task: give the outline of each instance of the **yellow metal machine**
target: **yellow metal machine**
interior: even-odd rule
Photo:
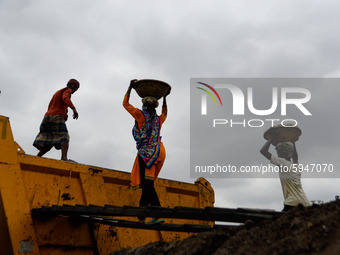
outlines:
[[[138,206],[140,191],[130,189],[130,174],[125,172],[86,165],[26,155],[22,148],[14,141],[8,117],[0,116],[0,254],[105,254],[125,248],[141,246],[151,242],[160,241],[168,242],[183,239],[189,237],[191,233],[124,228],[84,222],[75,222],[66,217],[32,217],[31,209],[55,205],[91,205]],[[179,206],[203,208],[214,204],[214,192],[208,181],[201,177],[193,184],[163,179],[159,179],[154,183],[163,207],[174,207]],[[168,223],[185,224],[199,224],[204,223],[198,220],[166,219]],[[122,219],[137,220],[133,217],[126,217]]]

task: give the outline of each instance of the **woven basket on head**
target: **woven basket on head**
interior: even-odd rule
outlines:
[[[149,96],[155,97],[158,100],[164,96],[167,93],[171,91],[171,89],[170,85],[165,82],[157,80],[147,79],[141,79],[143,80],[139,80],[134,83],[133,87],[136,91],[138,95],[142,98]]]
[[[271,137],[272,142],[271,142],[275,147],[278,143],[285,142],[296,142],[299,138],[299,137],[302,133],[301,129],[299,127],[286,125],[287,126],[278,125],[268,129],[264,134],[264,138],[268,141]]]

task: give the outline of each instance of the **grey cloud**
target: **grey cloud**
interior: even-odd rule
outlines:
[[[82,88],[72,97],[81,117],[76,121],[69,119],[68,125],[71,136],[70,157],[78,162],[111,168],[130,172],[136,152],[131,135],[133,120],[121,105],[122,100],[130,79],[151,78],[161,79],[171,84],[172,92],[168,99],[169,115],[162,133],[167,152],[167,158],[160,177],[192,182],[189,176],[189,108],[189,85],[191,77],[323,77],[339,73],[338,54],[339,37],[337,31],[339,20],[337,12],[339,4],[333,1],[246,1],[187,1],[128,1],[122,2],[94,1],[19,1],[1,0],[0,5],[0,74],[1,80],[0,113],[10,117],[15,138],[27,153],[35,155],[37,151],[31,145],[52,94],[64,86],[69,78],[79,79]],[[261,181],[241,179],[225,180],[209,179],[218,192],[216,196],[218,206],[241,205],[281,208],[280,184],[269,184],[268,191],[275,187],[275,194],[266,194]],[[333,152],[338,150],[338,138],[331,139],[304,127],[301,139],[301,159],[307,160],[318,152],[311,148],[315,142],[319,143],[325,154],[334,156]],[[329,91],[318,88],[316,100],[326,101],[326,107],[312,108],[313,112],[320,120],[320,130],[325,127],[322,123],[328,121],[326,109],[338,109],[338,101],[329,96],[338,94],[337,87]],[[250,144],[249,149],[252,153],[248,161],[259,162],[263,159],[258,151],[263,142],[262,131],[256,131],[255,138],[243,142]],[[337,187],[333,181],[327,192],[323,191],[324,182],[318,186],[318,191],[311,191],[313,183],[308,181],[304,187],[314,196],[316,192],[326,201]],[[333,122],[327,126],[328,132],[336,134],[337,115],[335,110],[332,114]],[[131,101],[136,107],[140,106],[139,97],[133,93]],[[236,158],[238,152],[229,148],[227,154]],[[53,151],[47,157],[59,158],[59,152]],[[229,141],[232,145],[237,142],[236,137],[231,137]]]

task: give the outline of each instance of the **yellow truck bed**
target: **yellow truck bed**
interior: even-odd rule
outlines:
[[[141,191],[130,189],[130,173],[81,164],[73,163],[27,155],[14,140],[8,117],[0,116],[0,254],[62,254],[108,254],[113,251],[128,248],[141,246],[151,242],[160,241],[169,242],[189,237],[191,233],[137,229],[111,226],[94,223],[73,221],[66,217],[32,217],[31,210],[45,206],[61,205],[138,206]],[[171,208],[179,206],[203,208],[214,204],[214,192],[208,181],[201,177],[193,184],[163,179],[158,179],[154,184],[163,207]],[[204,224],[208,223],[197,220],[167,219],[166,223],[185,224]],[[136,217],[118,217],[121,219],[136,220]]]

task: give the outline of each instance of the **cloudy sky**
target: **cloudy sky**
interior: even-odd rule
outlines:
[[[79,120],[70,119],[67,123],[71,138],[69,153],[69,158],[81,163],[129,172],[132,166],[136,152],[131,132],[134,121],[122,106],[122,100],[131,79],[151,78],[166,81],[173,87],[168,99],[168,118],[162,129],[163,141],[167,151],[167,159],[159,177],[193,183],[195,179],[190,178],[190,78],[197,77],[207,78],[218,77],[318,77],[340,77],[339,19],[340,3],[336,1],[290,0],[266,1],[262,0],[224,1],[177,1],[149,0],[145,1],[37,0],[0,0],[0,114],[10,118],[15,139],[27,154],[35,155],[37,151],[32,145],[51,97],[55,91],[64,87],[69,78],[79,79],[82,87],[71,97],[79,113]],[[282,209],[283,200],[279,179],[243,179],[208,178],[215,190],[216,207],[241,207]],[[303,187],[309,199],[329,201],[339,194],[339,179],[303,179]],[[331,146],[326,146],[322,134],[309,137],[324,145],[313,149],[316,156],[319,152],[337,158],[338,140],[335,133]],[[319,89],[326,101],[328,95],[339,96],[340,89],[326,90]],[[133,91],[130,102],[136,106],[141,106],[139,96]],[[339,105],[337,100],[328,100],[334,108],[333,121],[340,115],[335,115]],[[310,141],[301,139],[299,146],[300,151],[305,151]],[[59,160],[60,152],[53,150],[45,156]],[[253,146],[260,149],[264,140],[255,139]],[[257,150],[253,155],[259,160],[263,160]]]

